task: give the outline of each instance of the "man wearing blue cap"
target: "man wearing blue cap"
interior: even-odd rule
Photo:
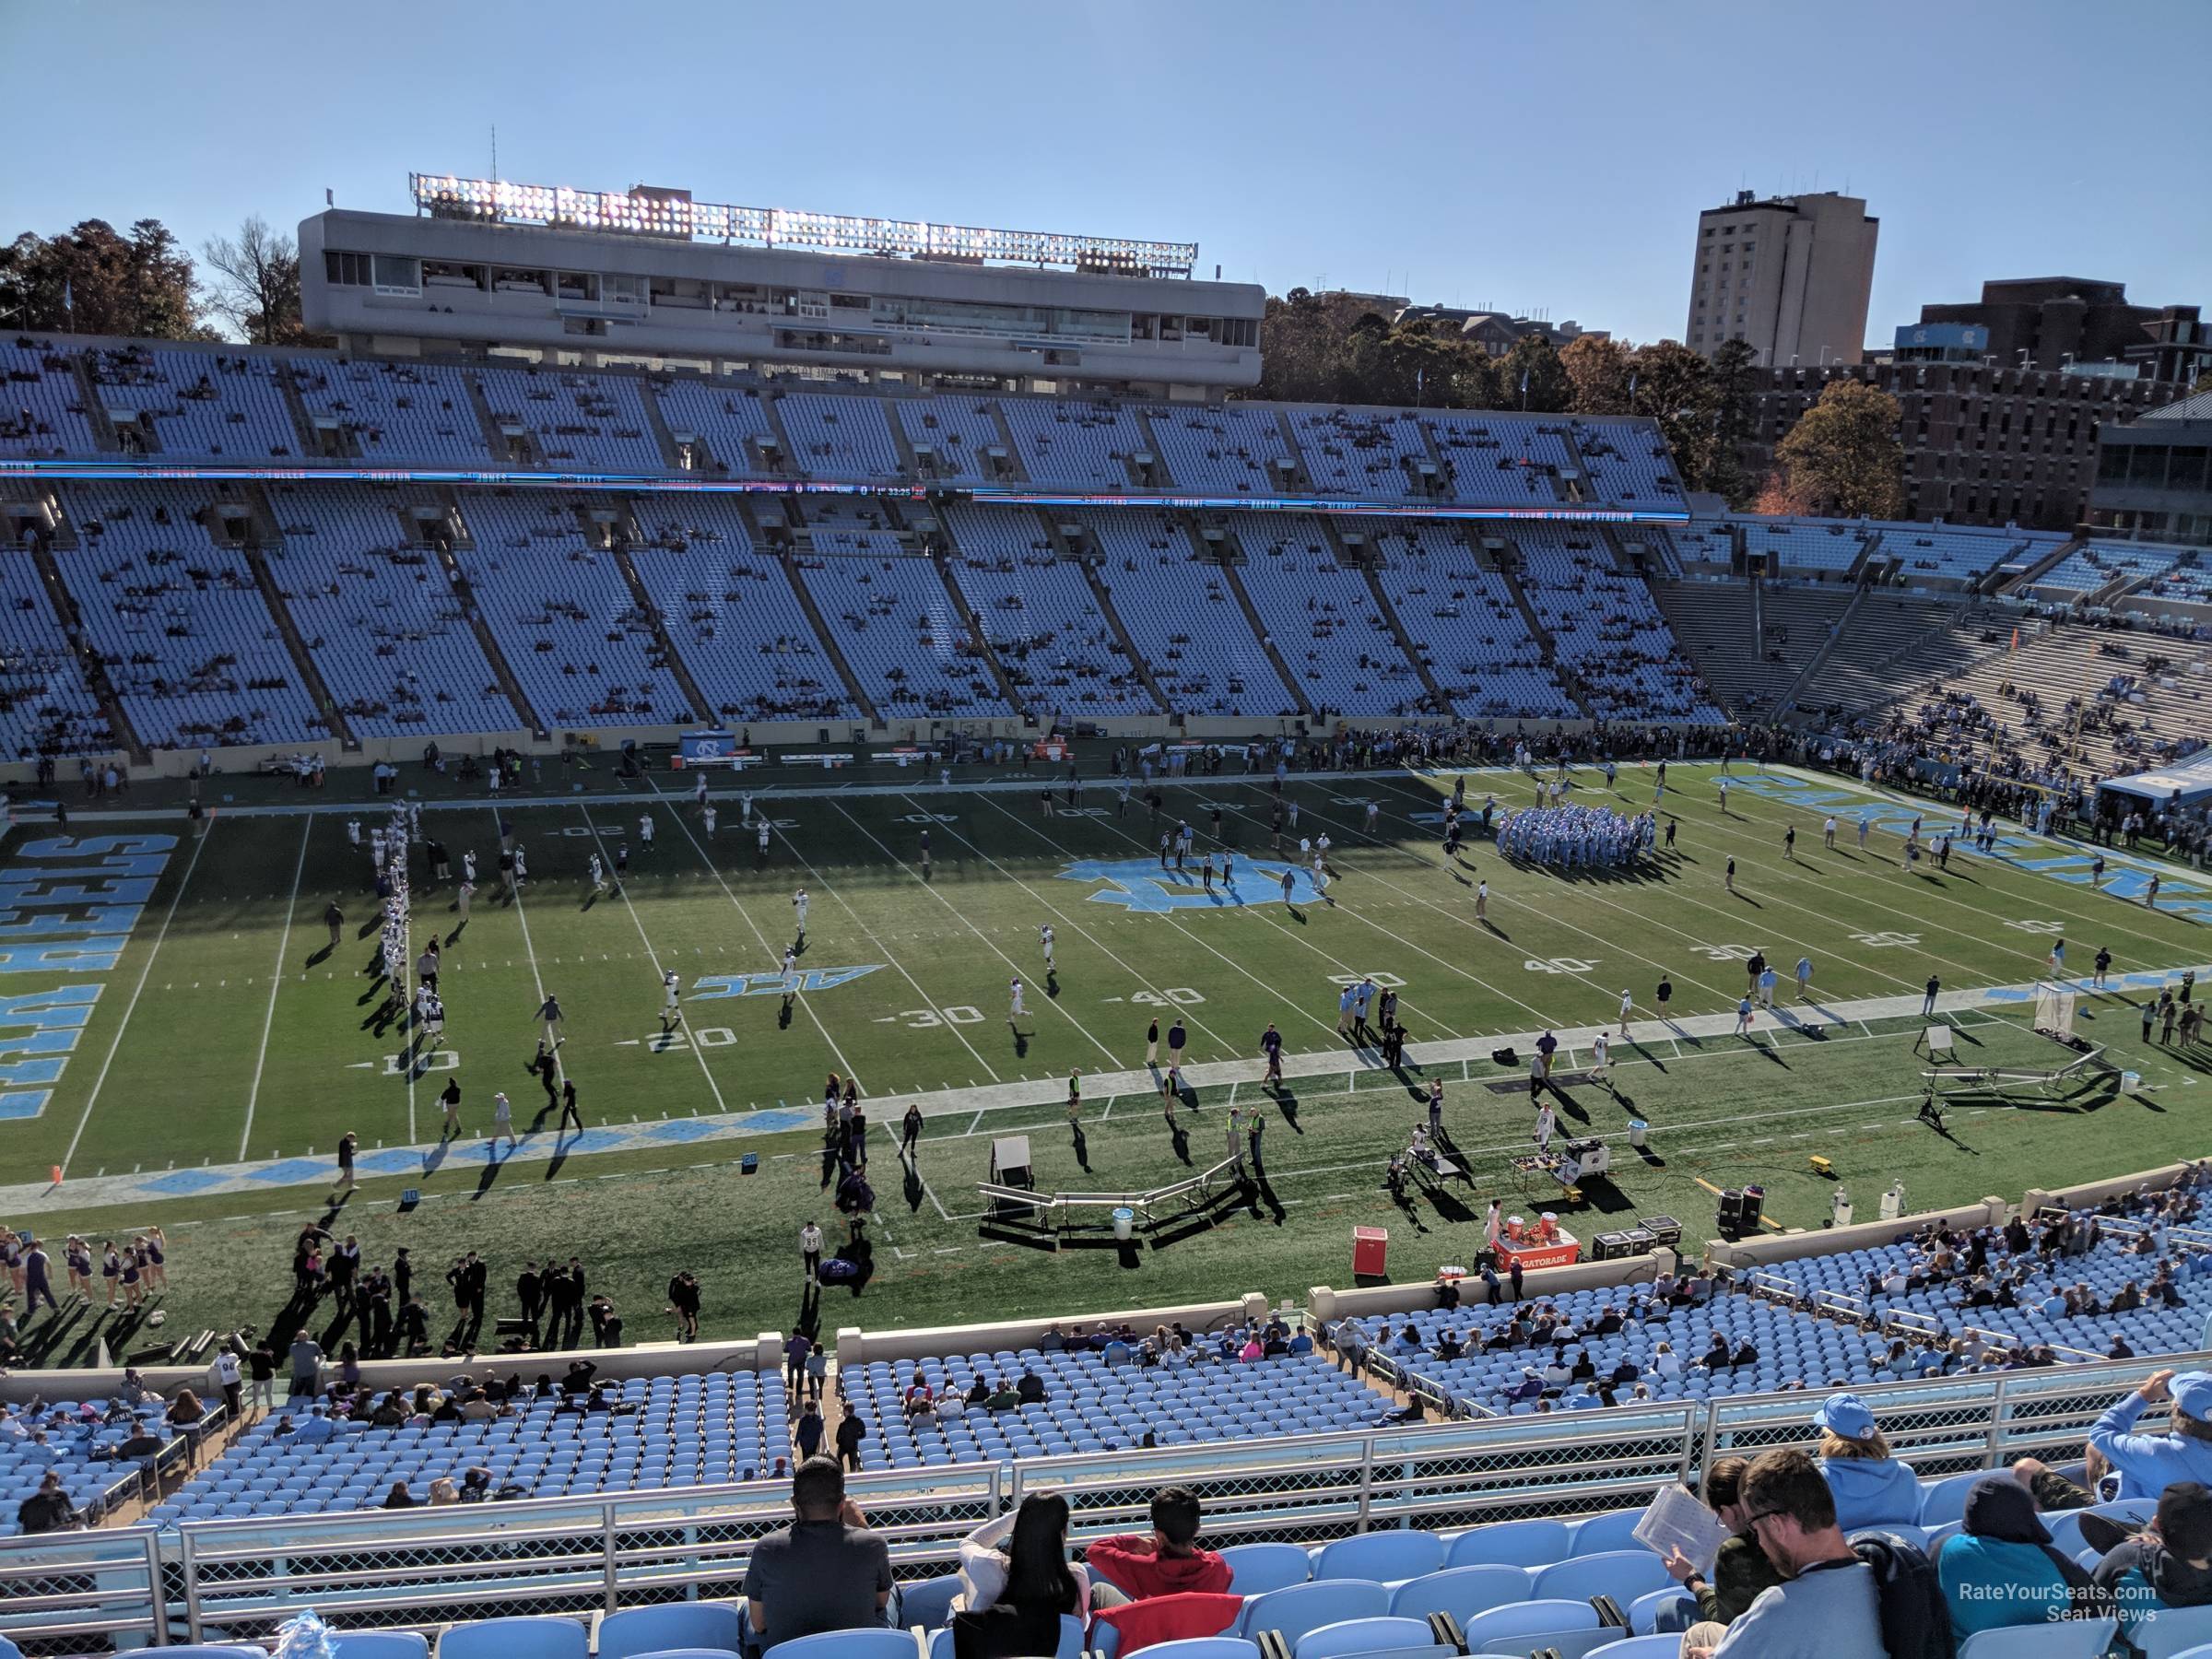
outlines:
[[[2088,1442],[2121,1477],[2120,1498],[2158,1498],[2170,1484],[2189,1480],[2212,1486],[2212,1372],[2159,1370],[2106,1411],[2090,1430]],[[2145,1409],[2171,1397],[2171,1432],[2159,1436],[2131,1432]]]
[[[1892,1456],[1869,1408],[1856,1394],[1840,1393],[1828,1396],[1813,1421],[1821,1431],[1817,1460],[1833,1492],[1839,1525],[1847,1533],[1864,1527],[1916,1523],[1920,1503],[1918,1478],[1910,1465]]]

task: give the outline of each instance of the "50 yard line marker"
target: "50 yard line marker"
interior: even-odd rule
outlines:
[[[279,946],[243,1124],[238,1157],[242,1161],[246,1159],[279,986],[282,982],[288,941],[313,816],[303,817],[301,836]]]
[[[138,1001],[147,981],[153,964],[206,845],[210,839],[217,819],[208,818],[206,830],[200,835],[157,935],[85,1106],[78,1124],[61,1160],[61,1168],[66,1172],[84,1133]]]

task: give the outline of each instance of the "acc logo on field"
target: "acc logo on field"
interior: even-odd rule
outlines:
[[[1218,877],[1211,892],[1205,889],[1196,872],[1160,869],[1154,861],[1133,859],[1117,861],[1083,860],[1059,872],[1061,879],[1107,885],[1088,895],[1090,901],[1121,906],[1135,913],[1163,913],[1188,909],[1207,909],[1283,902],[1282,878],[1287,872],[1291,877],[1291,902],[1312,902],[1319,897],[1308,870],[1278,861],[1256,860],[1239,864],[1233,889]]]
[[[687,1000],[697,1001],[739,996],[779,994],[785,989],[785,976],[780,971],[771,971],[734,975],[701,975],[694,982],[694,989]],[[797,972],[798,989],[805,992],[818,992],[838,986],[877,971],[882,964],[838,968],[809,968]]]

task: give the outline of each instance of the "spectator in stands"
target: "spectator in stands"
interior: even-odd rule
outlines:
[[[2052,1536],[2036,1516],[2033,1499],[2019,1484],[1998,1474],[1975,1482],[1965,1501],[1961,1532],[1942,1541],[1935,1563],[1958,1642],[1986,1630],[2042,1624],[2074,1612],[2088,1613],[2098,1597],[2088,1572],[2052,1545]]]
[[[1219,1554],[1202,1547],[1198,1542],[1202,1514],[1198,1496],[1185,1488],[1170,1486],[1155,1493],[1150,1504],[1151,1535],[1119,1535],[1094,1542],[1087,1548],[1087,1560],[1095,1576],[1105,1581],[1097,1594],[1100,1605],[1185,1593],[1227,1593],[1232,1576],[1230,1568]]]
[[[1696,1624],[1683,1637],[1683,1659],[1890,1659],[1883,1640],[1877,1587],[1873,1571],[1856,1556],[1839,1524],[1831,1490],[1818,1464],[1801,1451],[1783,1448],[1760,1454],[1743,1476],[1744,1530],[1750,1532],[1784,1582],[1764,1589],[1731,1625]]]
[[[1817,1460],[1832,1490],[1838,1523],[1845,1531],[1888,1524],[1916,1524],[1920,1502],[1918,1480],[1910,1465],[1892,1456],[1869,1408],[1855,1394],[1839,1393],[1829,1396],[1813,1420],[1821,1432]]]
[[[2121,1619],[2123,1637],[2163,1609],[2212,1606],[2212,1489],[2196,1481],[2175,1481],[2161,1493],[2154,1519],[2137,1535],[2113,1546],[2093,1570],[2091,1579]]]
[[[894,1583],[885,1540],[868,1530],[865,1515],[846,1497],[843,1472],[830,1459],[816,1456],[802,1463],[792,1477],[792,1502],[796,1521],[755,1544],[742,1587],[752,1639],[761,1649],[803,1636],[827,1631],[869,1628],[883,1623]]]
[[[1730,1535],[1720,1545],[1710,1578],[1677,1548],[1670,1548],[1665,1564],[1669,1574],[1695,1596],[1699,1619],[1724,1627],[1742,1615],[1763,1590],[1784,1582],[1747,1525],[1741,1487],[1750,1461],[1738,1455],[1716,1458],[1706,1471],[1702,1500]]]
[[[2212,1372],[2159,1370],[2106,1411],[2090,1430],[2088,1443],[2121,1476],[2121,1498],[2153,1498],[2176,1482],[2191,1481],[2212,1486]],[[2145,1409],[2171,1397],[2171,1432],[2163,1435],[2140,1435],[2131,1431]]]
[[[380,1507],[388,1510],[405,1509],[418,1506],[418,1501],[412,1495],[405,1479],[395,1479]]]
[[[37,1489],[18,1505],[17,1521],[19,1531],[26,1535],[76,1528],[84,1524],[64,1489],[58,1473],[50,1469],[41,1477]]]
[[[870,1431],[865,1421],[849,1403],[839,1423],[834,1437],[840,1463],[843,1469],[858,1472],[862,1465],[860,1448]]]
[[[1088,1569],[1066,1561],[1068,1502],[1057,1494],[1031,1494],[1015,1511],[976,1529],[959,1545],[961,1589],[952,1604],[956,1659],[1006,1659],[1053,1651],[1058,1646],[1060,1617],[1086,1618],[1091,1599]]]

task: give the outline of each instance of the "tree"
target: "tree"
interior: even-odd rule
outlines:
[[[1794,510],[1830,516],[1894,519],[1902,516],[1905,500],[1900,406],[1895,398],[1863,382],[1851,380],[1830,382],[1817,404],[1800,418],[1776,450],[1783,477],[1768,488],[1795,505]]]
[[[1547,413],[1561,412],[1569,408],[1573,388],[1558,351],[1544,334],[1534,331],[1522,335],[1497,365],[1501,406],[1508,408]]]
[[[1725,342],[1713,354],[1710,371],[1711,395],[1714,409],[1711,453],[1700,487],[1725,497],[1731,506],[1741,506],[1752,488],[1742,458],[1755,429],[1759,372],[1756,350],[1739,335]]]
[[[208,294],[209,308],[250,343],[268,345],[330,344],[327,336],[309,336],[301,318],[301,276],[297,246],[291,237],[276,232],[257,215],[245,218],[236,237],[213,239],[203,249],[203,257],[218,275]]]
[[[1300,288],[1268,300],[1261,327],[1262,381],[1252,395],[1277,401],[1418,406],[1432,407],[1486,407],[1497,402],[1495,374],[1488,358],[1450,324],[1428,317],[1394,321],[1346,296],[1316,296]]]
[[[1611,339],[1585,334],[1571,341],[1558,355],[1571,385],[1570,407],[1576,414],[1591,416],[1616,416],[1630,413],[1630,355],[1626,347]]]
[[[1674,456],[1686,489],[1703,490],[1710,464],[1712,432],[1711,366],[1701,355],[1670,339],[1638,348],[1628,361],[1633,390],[1630,412],[1654,420]]]
[[[200,322],[193,261],[159,219],[135,221],[126,237],[101,219],[88,219],[53,239],[24,231],[0,253],[0,324],[18,330],[171,339],[212,337]]]

